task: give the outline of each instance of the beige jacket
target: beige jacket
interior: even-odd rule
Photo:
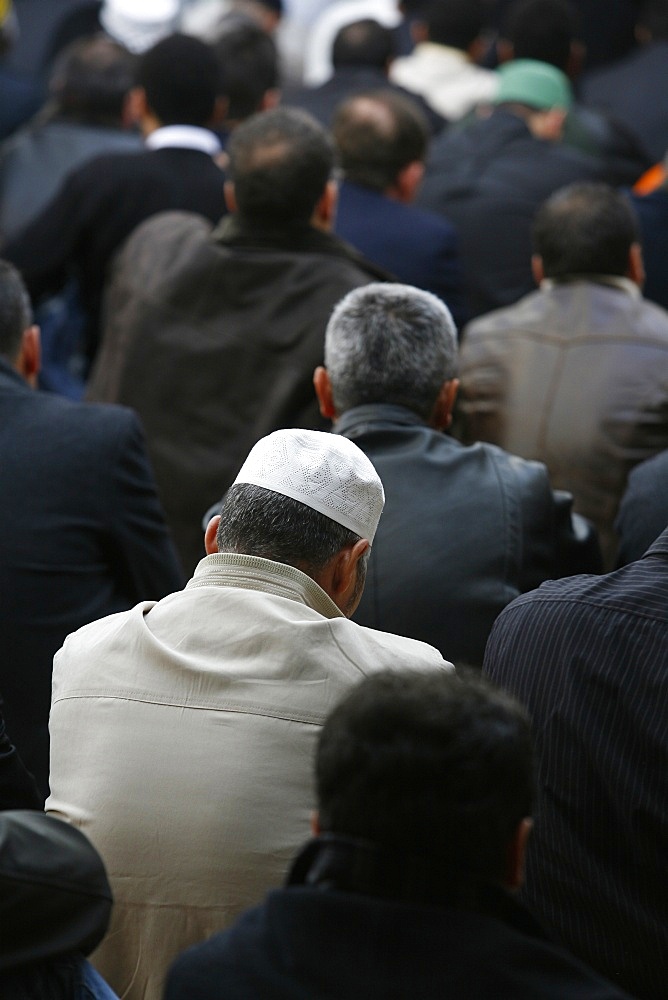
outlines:
[[[614,566],[617,542],[612,528],[629,471],[635,464],[668,447],[668,312],[641,298],[638,288],[622,278],[597,278],[556,284],[547,283],[514,305],[478,318],[464,330],[460,363],[460,408],[465,421],[466,440],[490,441],[521,457],[546,463],[553,488],[572,492],[575,511],[590,519],[599,530],[606,568]]]
[[[94,956],[94,963],[122,998],[158,1000],[169,963],[184,948],[227,926],[241,910],[260,901],[267,889],[280,884],[293,852],[307,836],[314,802],[312,783],[313,755],[318,731],[330,710],[363,675],[384,668],[444,669],[449,666],[435,649],[419,642],[364,628],[346,619],[316,583],[294,568],[254,557],[220,554],[203,559],[185,590],[94,623],[71,635],[55,658],[51,729],[51,793],[46,809],[76,825],[88,835],[105,860],[116,903],[109,934]]]

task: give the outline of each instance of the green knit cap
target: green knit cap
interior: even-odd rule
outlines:
[[[541,110],[556,108],[568,109],[572,103],[573,97],[570,83],[565,74],[555,67],[545,62],[527,59],[520,59],[507,62],[499,70],[500,84],[494,103],[517,102]]]

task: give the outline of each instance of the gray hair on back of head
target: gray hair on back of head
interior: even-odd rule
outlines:
[[[385,403],[407,407],[426,420],[430,417],[443,383],[455,377],[457,370],[457,332],[451,313],[441,300],[431,293],[407,285],[386,283],[373,283],[354,290],[338,303],[328,323],[325,342],[325,364],[331,381],[334,404],[339,415],[356,406],[372,403]]]

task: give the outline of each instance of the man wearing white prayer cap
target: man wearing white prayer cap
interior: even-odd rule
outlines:
[[[362,594],[366,564],[384,502],[383,486],[371,462],[351,440],[317,431],[285,429],[275,432],[256,443],[205,532],[205,556],[185,590],[99,621],[71,635],[55,659],[51,721],[51,793],[46,810],[79,826],[103,856],[116,900],[111,931],[92,960],[113,988],[127,1000],[159,1000],[169,962],[185,947],[229,925],[235,916],[281,883],[292,854],[307,833],[313,802],[311,783],[312,756],[318,732],[331,708],[365,675],[381,669],[443,670],[451,667],[432,646],[359,626],[349,620]]]

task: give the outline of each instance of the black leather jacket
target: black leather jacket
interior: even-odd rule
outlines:
[[[333,429],[354,441],[372,460],[385,486],[386,504],[372,549],[364,594],[354,619],[361,624],[417,638],[436,646],[451,661],[481,666],[487,636],[497,615],[511,600],[547,579],[582,572],[601,572],[600,555],[595,537],[583,519],[573,520],[569,493],[553,494],[544,464],[522,460],[486,443],[465,447],[452,438],[425,425],[419,416],[403,407],[375,404],[353,408],[342,416]]]

